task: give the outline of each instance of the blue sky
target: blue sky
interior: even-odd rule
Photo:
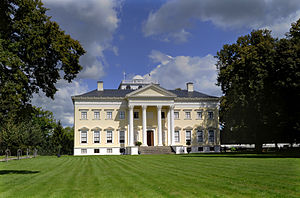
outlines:
[[[224,44],[235,42],[239,36],[250,33],[254,29],[267,28],[272,30],[274,36],[281,37],[288,31],[290,24],[300,18],[300,0],[294,0],[189,0],[119,0],[63,0],[44,0],[45,7],[50,9],[47,13],[64,30],[75,39],[79,40],[87,52],[80,60],[83,70],[71,84],[61,80],[57,83],[58,91],[54,100],[46,98],[43,93],[34,96],[32,101],[34,105],[39,106],[54,113],[55,118],[61,120],[64,125],[73,125],[73,108],[71,96],[80,94],[95,89],[97,80],[103,80],[105,89],[117,88],[123,77],[123,72],[126,72],[126,78],[130,79],[135,75],[141,75],[152,80],[158,80],[162,87],[170,89],[185,88],[185,82],[194,82],[195,90],[212,95],[221,96],[220,88],[215,85],[217,74],[215,65],[216,61],[214,57]]]

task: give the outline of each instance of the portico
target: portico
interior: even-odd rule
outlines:
[[[173,141],[172,140],[174,136],[174,105],[166,105],[160,104],[153,106],[153,104],[149,103],[150,104],[138,105],[132,105],[134,104],[128,105],[129,124],[128,122],[129,128],[129,133],[128,140],[129,146],[134,146],[135,142],[134,141],[134,117],[133,113],[134,107],[138,107],[140,106],[142,109],[142,145],[140,146],[148,146],[147,139],[147,132],[148,130],[152,130],[154,134],[153,133],[154,139],[154,146],[171,146]],[[147,107],[155,107],[156,109],[156,121],[157,121],[155,126],[151,126],[147,125]],[[164,142],[163,141],[163,137],[162,114],[162,110],[163,106],[167,111],[167,137],[164,137],[168,140]],[[153,127],[157,129],[153,131]]]

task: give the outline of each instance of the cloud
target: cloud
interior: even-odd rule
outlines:
[[[76,0],[45,0],[44,3],[46,7],[51,9],[46,13],[52,17],[52,20],[56,21],[66,33],[70,34],[73,38],[79,40],[82,45],[87,52],[80,60],[81,65],[84,67],[82,72],[77,76],[80,78],[88,78],[97,80],[104,76],[104,67],[107,65],[103,53],[104,50],[109,50],[113,49],[111,43],[114,33],[118,27],[120,20],[118,17],[118,10],[121,9],[121,2],[116,0],[86,0],[82,1]]]
[[[55,95],[55,99],[53,100],[51,99],[46,97],[44,93],[40,92],[39,94],[35,94],[32,100],[32,104],[36,106],[41,107],[45,110],[52,111],[56,120],[61,120],[62,124],[65,126],[72,126],[74,122],[74,108],[72,103],[71,96],[78,95],[84,93],[88,91],[88,86],[80,80],[73,81],[72,83],[68,83],[64,80],[60,80],[56,85],[58,89],[57,93]]]
[[[204,93],[217,96],[221,96],[221,91],[219,87],[214,84],[216,84],[217,74],[216,65],[215,67],[216,60],[213,56],[209,54],[203,57],[180,56],[172,57],[155,50],[148,56],[155,62],[159,62],[159,65],[148,74],[144,75],[145,79],[153,81],[157,81],[163,87],[168,89],[172,89],[179,88],[186,89],[186,82],[193,82],[196,90]]]
[[[159,36],[163,37],[165,41],[186,41],[188,33],[187,29],[191,29],[197,20],[204,22],[208,21],[221,28],[247,28],[256,29],[266,27],[274,28],[274,35],[282,35],[289,30],[285,27],[289,27],[291,22],[295,21],[299,16],[300,4],[298,0],[250,0],[246,1],[228,0],[191,0],[187,1],[173,0],[164,4],[156,11],[150,13],[147,19],[143,24],[143,31],[145,36]]]

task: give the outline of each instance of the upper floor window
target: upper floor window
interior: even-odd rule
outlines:
[[[203,130],[198,130],[197,133],[197,141],[200,143],[204,142],[203,141]]]
[[[81,131],[81,143],[87,143],[87,131]]]
[[[125,111],[119,111],[119,119],[125,119]]]
[[[94,111],[94,119],[99,120],[100,118],[100,112],[98,111]]]
[[[186,144],[189,145],[191,144],[191,131],[186,131]]]
[[[208,113],[208,117],[209,119],[213,119],[214,116],[212,111],[209,111]]]
[[[177,112],[174,112],[174,119],[179,119],[179,112],[175,111]]]
[[[107,143],[112,143],[112,137],[113,139],[112,135],[112,131],[107,131]]]
[[[81,114],[81,119],[86,120],[87,118],[87,112],[86,111],[82,111]]]
[[[215,141],[215,134],[214,130],[209,130],[209,141],[210,143],[214,143]]]
[[[94,143],[100,143],[100,131],[94,131]]]
[[[127,85],[126,88],[128,90],[132,89],[131,88],[130,85]]]
[[[175,131],[174,136],[175,143],[176,142],[180,142],[180,132],[179,131]]]
[[[185,114],[185,118],[187,119],[191,119],[191,112],[190,111],[186,111]]]
[[[134,119],[139,119],[139,112],[134,112]]]
[[[164,119],[165,119],[165,112],[161,112],[161,118]]]
[[[112,111],[107,111],[106,114],[106,119],[112,119]]]
[[[125,132],[124,131],[120,131],[119,134],[119,143],[125,143]]]
[[[202,111],[198,111],[197,114],[197,119],[202,119]]]

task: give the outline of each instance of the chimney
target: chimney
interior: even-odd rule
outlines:
[[[187,84],[186,82],[188,92],[193,92],[194,91],[194,87],[192,82],[188,82]]]
[[[104,90],[103,87],[103,81],[98,81],[97,84],[97,91],[103,91]]]

